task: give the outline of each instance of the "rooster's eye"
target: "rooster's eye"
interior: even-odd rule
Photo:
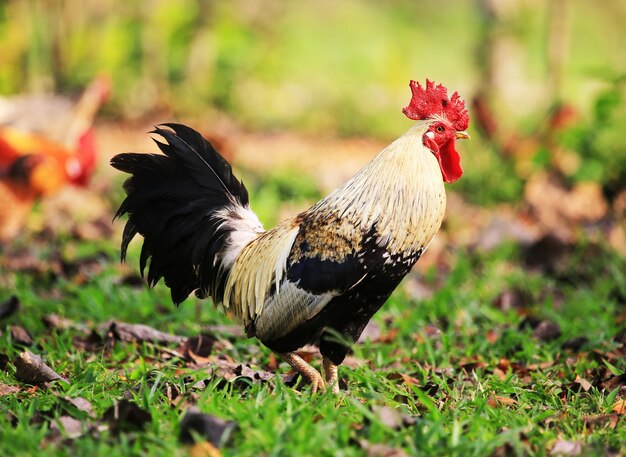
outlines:
[[[443,128],[445,127],[441,126],[442,125],[436,127],[436,132],[439,133],[443,133],[445,129]]]

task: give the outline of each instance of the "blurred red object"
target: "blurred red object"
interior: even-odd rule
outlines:
[[[97,152],[92,123],[99,108],[108,98],[110,91],[110,80],[105,77],[98,77],[87,88],[77,103],[72,104],[70,100],[59,96],[23,97],[0,99],[0,240],[10,239],[17,234],[34,201],[57,191],[67,184],[86,186],[96,166]]]

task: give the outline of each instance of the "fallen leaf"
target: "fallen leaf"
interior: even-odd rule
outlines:
[[[110,429],[113,433],[117,433],[142,430],[146,425],[152,421],[151,414],[134,403],[126,399],[122,399],[105,411],[103,418],[109,425]]]
[[[416,421],[415,418],[402,413],[398,409],[394,409],[386,406],[381,406],[375,405],[371,407],[372,411],[378,418],[381,423],[393,430],[397,430],[403,427],[414,425]]]
[[[69,416],[61,416],[52,421],[50,426],[50,430],[53,434],[64,435],[68,438],[73,439],[80,437],[83,433],[83,427],[82,422]]]
[[[210,443],[206,441],[202,441],[195,444],[191,447],[190,452],[190,457],[221,457],[222,455],[220,450]]]
[[[523,310],[532,304],[532,296],[527,291],[520,288],[513,288],[502,291],[496,298],[493,303],[493,306],[503,311],[516,310]]]
[[[583,336],[575,337],[564,342],[561,347],[565,350],[570,350],[574,352],[579,352],[583,346],[585,346],[589,341],[588,337]]]
[[[99,218],[94,220],[82,222],[75,226],[72,231],[74,236],[75,236],[79,239],[87,241],[97,241],[109,238],[113,235],[113,228],[111,223],[106,218]]]
[[[203,438],[214,446],[219,448],[228,441],[230,435],[238,425],[233,421],[228,421],[203,413],[195,407],[191,407],[187,411],[180,424],[180,433],[179,438],[181,442],[189,444],[194,443],[197,437]]]
[[[574,381],[575,384],[579,384],[585,392],[589,391],[592,387],[591,383],[585,379],[580,377],[581,376],[576,375],[576,377]]]
[[[321,356],[319,349],[315,346],[310,345],[306,345],[295,352],[295,353],[308,363],[310,363],[314,359],[319,359]]]
[[[10,325],[10,331],[13,342],[22,345],[28,346],[32,345],[33,341],[32,337],[29,334],[24,328],[18,325]]]
[[[378,443],[371,443],[366,440],[362,439],[357,441],[359,445],[366,453],[366,457],[409,457],[407,453],[403,450],[398,448],[394,448],[384,444]]]
[[[514,241],[520,244],[527,244],[535,239],[537,235],[537,231],[535,227],[523,218],[515,214],[507,214],[506,211],[492,214],[489,223],[480,232],[478,238],[472,245],[482,250],[491,250],[500,245],[506,241]]]
[[[210,355],[216,340],[213,336],[204,334],[199,335],[188,338],[181,344],[179,350],[184,356],[198,364],[204,364],[208,363]]]
[[[478,369],[486,367],[488,364],[480,359],[479,357],[476,356],[472,357],[466,357],[461,359],[458,363],[458,367],[468,372],[474,371]]]
[[[611,408],[612,411],[618,414],[626,414],[626,399],[620,399],[613,404]]]
[[[0,320],[5,319],[9,317],[18,311],[20,306],[20,301],[17,296],[13,295],[6,300],[0,304]]]
[[[235,370],[236,376],[248,378],[256,382],[265,382],[269,381],[275,377],[273,373],[263,370],[256,370],[252,369],[249,365],[240,364]]]
[[[611,391],[616,388],[626,386],[626,372],[625,374],[617,375],[612,376],[604,382],[602,384],[603,388],[609,391]]]
[[[82,397],[76,397],[72,398],[67,396],[63,399],[65,400],[74,406],[79,410],[85,412],[89,416],[94,417],[94,413],[92,404],[89,401]]]
[[[496,407],[502,405],[506,405],[508,406],[517,404],[516,400],[511,398],[497,395],[492,395],[494,396],[490,396],[489,400],[487,402],[488,405],[492,407]]]
[[[488,330],[485,335],[486,340],[491,344],[494,345],[499,341],[500,337],[501,336],[499,331],[497,330]]]
[[[534,337],[541,341],[547,342],[555,340],[561,336],[561,331],[560,326],[556,323],[548,320],[544,320],[539,323],[532,333]]]
[[[508,457],[514,455],[516,455],[514,451],[514,449],[512,445],[508,443],[504,444],[504,445],[496,447],[492,453],[491,452],[490,457]]]
[[[574,246],[565,242],[560,238],[552,234],[548,234],[537,241],[526,247],[523,253],[523,260],[527,267],[531,269],[536,269],[549,274],[554,274],[555,272],[563,270],[566,257],[573,251]]]
[[[342,364],[342,367],[346,367],[350,369],[354,369],[362,366],[367,363],[364,360],[351,355],[347,355]]]
[[[69,319],[65,318],[53,313],[47,315],[42,318],[42,322],[50,329],[59,329],[63,330],[67,329],[71,329],[80,331],[84,333],[90,333],[90,330],[88,326],[83,324],[77,323]]]
[[[402,380],[406,385],[411,386],[419,386],[420,384],[419,380],[416,378],[406,374],[397,372],[392,372],[385,377],[390,380]]]
[[[369,341],[373,342],[380,338],[381,332],[380,327],[375,321],[371,320],[367,324],[363,330],[357,341],[359,344],[364,342]]]
[[[582,443],[578,442],[559,440],[555,444],[551,451],[550,450],[550,455],[555,456],[563,456],[567,457],[572,456],[579,456],[582,452]]]
[[[180,343],[184,341],[184,337],[163,332],[143,324],[131,324],[113,320],[98,326],[99,332],[106,334],[111,334],[117,339],[124,342],[141,342],[166,343]]]
[[[497,377],[498,379],[502,381],[506,380],[507,376],[507,373],[501,369],[497,367],[493,369],[493,375]]]
[[[39,384],[58,380],[69,384],[69,381],[61,376],[44,363],[40,356],[27,351],[23,351],[14,361],[16,371],[15,375],[18,380],[31,384]]]
[[[205,332],[212,335],[217,335],[221,337],[228,337],[232,339],[238,339],[246,336],[242,326],[238,325],[211,325],[203,327]]]
[[[0,383],[0,397],[3,396],[15,394],[21,390],[19,387],[5,384],[4,383]]]
[[[536,219],[545,227],[562,237],[567,237],[572,235],[574,227],[581,223],[598,221],[607,214],[608,206],[599,183],[591,182],[578,183],[571,187],[567,186],[563,178],[554,173],[534,173],[526,182],[524,193],[525,199]]]
[[[619,420],[619,414],[607,414],[605,415],[587,416],[583,416],[582,420],[584,424],[590,427],[601,425],[607,425],[611,429],[615,428]]]

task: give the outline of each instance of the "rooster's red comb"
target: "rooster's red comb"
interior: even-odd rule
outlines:
[[[460,97],[458,92],[454,92],[451,98],[448,98],[447,89],[441,84],[437,85],[433,82],[427,79],[425,88],[421,86],[418,82],[411,80],[410,85],[412,93],[412,98],[409,105],[403,109],[403,113],[412,120],[423,120],[437,115],[444,116],[454,127],[458,131],[466,130],[469,122],[469,116],[465,107],[465,103]]]

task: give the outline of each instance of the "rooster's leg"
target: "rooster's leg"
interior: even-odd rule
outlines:
[[[292,352],[288,353],[278,353],[278,355],[302,376],[310,381],[312,386],[312,392],[315,393],[318,389],[325,390],[325,385],[322,377],[318,370],[314,368],[298,355]]]
[[[323,369],[325,380],[328,386],[332,389],[332,393],[339,393],[338,370],[338,366],[332,362],[329,358],[323,356]]]

